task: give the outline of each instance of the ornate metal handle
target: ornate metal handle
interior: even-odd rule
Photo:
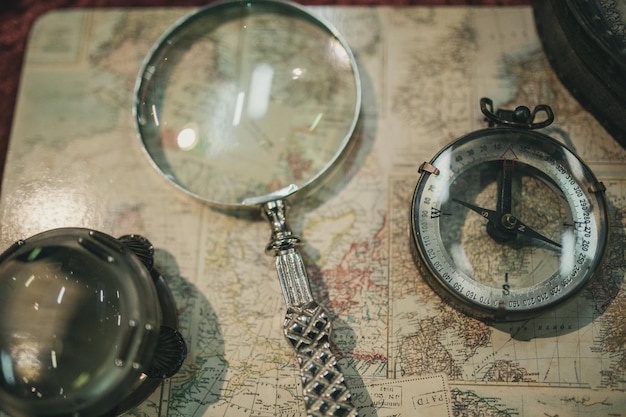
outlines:
[[[313,300],[305,267],[297,248],[301,243],[300,239],[293,235],[286,222],[286,208],[282,199],[264,204],[264,211],[272,227],[272,236],[265,252],[274,255],[278,276],[287,307],[287,311],[284,324],[284,334],[296,351],[302,379],[307,414],[312,417],[333,416],[352,417],[357,416],[357,412],[351,401],[351,394],[346,385],[344,376],[337,363],[336,358],[330,347],[331,324],[325,311]]]

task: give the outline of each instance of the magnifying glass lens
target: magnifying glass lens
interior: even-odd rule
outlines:
[[[291,193],[312,181],[334,161],[353,129],[359,92],[355,79],[355,68],[349,51],[329,28],[297,7],[280,2],[225,2],[191,16],[166,34],[150,56],[138,85],[136,110],[139,130],[151,159],[168,178],[185,191],[210,202],[228,205],[244,205],[247,199],[277,193],[281,196]]]

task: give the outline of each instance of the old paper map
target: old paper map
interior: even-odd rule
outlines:
[[[530,8],[427,8],[348,8],[314,7],[310,9],[335,24],[353,49],[362,74],[363,108],[354,147],[338,174],[313,194],[289,202],[291,227],[305,240],[303,252],[315,298],[329,310],[334,324],[334,343],[365,416],[626,416],[626,293],[622,285],[625,273],[626,153],[559,83],[539,45]],[[117,236],[132,232],[148,237],[157,249],[157,264],[168,278],[181,312],[181,328],[191,351],[180,373],[165,382],[152,397],[129,414],[139,416],[281,416],[300,416],[304,413],[299,375],[294,355],[281,332],[285,306],[271,258],[263,253],[270,234],[267,222],[218,212],[169,186],[150,165],[141,148],[132,116],[133,86],[143,58],[160,34],[191,9],[90,10],[56,11],[39,19],[30,37],[0,201],[2,247],[46,229],[68,226],[90,227]],[[610,245],[600,278],[567,307],[526,322],[493,326],[470,318],[441,302],[420,277],[409,250],[409,210],[419,164],[457,137],[484,126],[477,103],[482,96],[491,97],[499,107],[548,103],[556,113],[556,122],[544,132],[571,146],[606,184],[612,230]]]

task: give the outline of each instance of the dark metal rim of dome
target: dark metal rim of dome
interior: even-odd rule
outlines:
[[[622,147],[626,148],[626,62],[623,51],[613,50],[611,45],[603,41],[610,28],[606,27],[606,33],[597,33],[598,27],[593,28],[586,24],[586,17],[577,0],[537,0],[532,3],[536,27],[546,55],[554,71],[563,84],[585,109],[590,112],[607,131]],[[595,8],[601,8],[604,4],[596,4]]]

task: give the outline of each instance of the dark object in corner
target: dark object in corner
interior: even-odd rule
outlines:
[[[585,109],[589,111],[622,146],[626,149],[626,0],[534,0],[533,7],[535,20],[538,33],[549,61],[560,80]]]

